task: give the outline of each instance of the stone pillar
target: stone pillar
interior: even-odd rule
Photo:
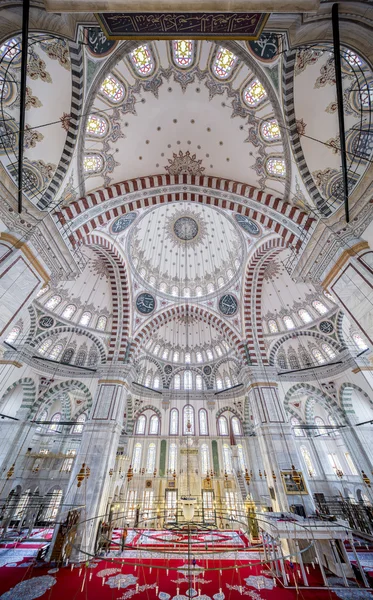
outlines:
[[[337,302],[350,320],[358,326],[365,335],[373,347],[373,252],[366,241],[355,239],[349,242],[348,247],[341,249],[338,257],[329,272],[325,273],[322,283],[324,289],[330,291]]]
[[[123,365],[120,370],[121,375],[111,373],[99,380],[96,394],[91,411],[90,419],[84,426],[80,448],[74,466],[65,503],[65,514],[71,509],[81,507],[81,516],[75,543],[76,547],[75,558],[85,559],[85,551],[93,554],[99,522],[108,520],[107,509],[110,487],[110,477],[109,472],[115,465],[116,455],[123,424],[127,393],[125,385],[129,373],[123,373],[127,370]],[[77,477],[84,463],[90,470],[90,475],[77,488]]]
[[[49,280],[49,275],[31,247],[21,240],[10,234],[5,232],[0,232],[0,293],[1,301],[0,324],[0,337],[7,333],[19,317],[20,312],[32,302],[38,292]]]
[[[280,512],[289,510],[289,505],[294,504],[303,505],[305,510],[306,514],[315,511],[311,495],[287,494],[281,476],[283,470],[290,471],[292,463],[297,470],[302,470],[303,479],[308,488],[307,475],[301,468],[302,463],[298,453],[291,427],[287,420],[283,404],[280,399],[276,377],[276,371],[273,367],[265,366],[245,367],[241,374],[242,379],[245,383],[249,401],[254,418],[254,430],[258,440],[261,456],[266,473],[271,505],[274,510]],[[258,468],[253,465],[253,470]]]

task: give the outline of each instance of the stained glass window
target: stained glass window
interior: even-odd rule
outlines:
[[[169,349],[167,348],[166,347],[163,351],[162,355],[162,359],[167,360],[169,352]]]
[[[55,295],[48,299],[48,300],[45,305],[45,307],[51,310],[55,309],[60,303],[62,299],[61,296],[57,295]]]
[[[235,436],[240,436],[242,435],[241,426],[239,419],[236,417],[232,417],[231,422],[232,430]]]
[[[234,55],[231,51],[223,47],[219,47],[215,60],[212,67],[213,72],[217,78],[222,79],[226,79],[230,75],[232,70],[238,61],[238,57]]]
[[[97,322],[96,328],[99,330],[104,330],[106,329],[107,319],[105,316],[100,316]]]
[[[350,454],[347,451],[345,454],[345,458],[350,470],[352,475],[358,475],[358,473],[354,463],[352,459]]]
[[[323,315],[328,312],[328,310],[326,306],[321,302],[318,300],[314,300],[316,301],[312,302],[312,306],[316,309],[319,314]]]
[[[205,476],[210,470],[210,459],[208,445],[204,443],[205,444],[201,444],[200,448],[201,464],[201,471],[203,476]]]
[[[178,362],[179,360],[179,351],[174,351],[173,356],[173,360],[174,362]]]
[[[312,350],[312,354],[318,364],[322,364],[325,363],[325,359],[319,349],[313,348]]]
[[[53,341],[52,339],[48,339],[43,342],[38,350],[39,354],[44,355],[46,354],[51,345],[52,345]]]
[[[303,446],[301,446],[301,453],[308,472],[313,478],[317,474],[312,462],[308,449]]]
[[[317,415],[314,419],[314,422],[317,427],[318,428],[314,430],[316,436],[317,435],[322,435],[320,434],[324,433],[324,428],[325,424],[322,418],[318,416]]]
[[[21,328],[17,326],[16,326],[12,328],[12,329],[5,340],[7,343],[12,344],[16,340],[19,335],[21,331]]]
[[[86,413],[85,415],[84,413],[80,415],[79,416],[76,421],[76,424],[73,429],[73,433],[82,433],[84,428],[84,425],[87,419]]]
[[[52,416],[51,421],[52,422],[50,425],[48,431],[51,432],[56,432],[60,430],[58,423],[61,421],[61,413],[56,413]]]
[[[150,443],[148,449],[146,465],[146,472],[149,473],[153,473],[153,472],[155,468],[156,452],[156,448],[154,443]]]
[[[99,137],[103,137],[107,130],[107,123],[104,118],[97,115],[89,115],[86,128],[86,133],[93,136]]]
[[[52,350],[49,355],[49,358],[53,360],[57,360],[59,357],[63,349],[63,348],[62,344],[56,344]]]
[[[186,405],[183,410],[183,434],[186,435],[195,435],[194,416],[194,410],[192,406],[190,405]]]
[[[143,495],[143,519],[153,518],[152,517],[152,513],[154,498],[154,491],[151,489],[145,489]],[[147,471],[150,472],[152,471]]]
[[[199,412],[199,431],[200,435],[208,435],[208,424],[207,413],[205,409],[201,409]]]
[[[83,163],[83,167],[85,172],[88,173],[99,173],[103,168],[104,163],[103,161],[103,157],[99,154],[88,154],[84,156]]]
[[[228,444],[224,444],[223,447],[223,458],[224,470],[228,473],[226,474],[231,474],[232,472],[231,450]]]
[[[221,378],[219,377],[217,377],[216,380],[216,387],[218,390],[222,390],[223,388],[223,382]]]
[[[91,312],[87,311],[83,313],[80,319],[79,324],[83,326],[88,326],[90,322],[92,316]]]
[[[201,390],[203,389],[203,380],[201,375],[196,375],[195,382],[196,380],[196,390],[200,391]]]
[[[76,306],[72,304],[68,305],[68,307],[67,305],[62,314],[62,317],[69,319],[72,317],[76,310]]]
[[[287,369],[287,363],[285,355],[283,352],[280,352],[279,351],[277,361],[278,359],[278,363],[281,369]]]
[[[141,465],[141,461],[142,447],[140,443],[136,443],[134,447],[132,458],[132,467],[134,472],[137,473],[139,472]]]
[[[153,382],[153,387],[154,389],[158,389],[160,385],[160,379],[158,375],[155,375]]]
[[[158,355],[160,349],[160,345],[158,344],[154,347],[153,353],[155,356],[159,356]]]
[[[270,120],[263,122],[261,126],[261,134],[264,139],[269,142],[277,141],[281,139],[280,127],[276,119],[270,119]]]
[[[221,347],[218,345],[216,345],[215,348],[216,352],[218,357],[221,357],[223,354]]]
[[[271,157],[266,160],[266,167],[268,174],[273,176],[276,177],[281,177],[281,178],[285,177],[286,171],[285,161],[283,158],[279,157]]]
[[[175,390],[180,390],[181,386],[181,378],[180,374],[176,374],[174,377],[174,386],[173,386]]]
[[[305,309],[301,309],[298,313],[303,322],[306,323],[306,324],[311,322],[312,320],[312,318],[310,314]]]
[[[278,332],[278,326],[275,320],[270,320],[268,323],[269,332],[274,333]]]
[[[178,433],[178,411],[176,408],[172,408],[170,412],[170,435],[177,435]]]
[[[171,443],[169,446],[168,465],[168,469],[172,474],[175,470],[176,472],[177,464],[177,447],[176,443]]]
[[[154,70],[155,65],[149,46],[146,44],[139,46],[132,52],[130,54],[131,61],[135,68],[137,72],[140,76],[145,77],[151,75]]]
[[[349,49],[345,49],[347,50],[344,50],[343,55],[345,59],[352,68],[355,68],[360,67],[363,65],[363,61],[360,56],[359,57],[356,53]]]
[[[184,389],[187,390],[191,390],[192,388],[192,372],[190,371],[185,371],[184,374]]]
[[[190,363],[191,361],[191,356],[190,352],[186,352],[185,355],[185,363]]]
[[[226,417],[222,416],[220,416],[218,420],[219,434],[223,436],[228,436],[228,425]]]
[[[291,424],[293,428],[294,435],[297,437],[303,437],[303,429],[296,426],[301,424],[298,418],[293,416],[290,421]]]
[[[156,415],[152,415],[152,416],[150,419],[149,430],[149,434],[152,435],[157,435],[159,432],[159,417]]]
[[[290,330],[295,328],[295,325],[293,320],[290,316],[286,315],[283,318],[283,319],[286,329]]]
[[[172,51],[174,63],[179,67],[184,68],[190,67],[193,62],[194,45],[194,41],[190,40],[174,40],[172,43]]]
[[[329,359],[332,359],[336,357],[336,353],[332,347],[328,344],[325,343],[321,345],[322,349]]]
[[[196,354],[196,361],[199,363],[203,362],[203,360],[202,355],[200,351],[197,351]]]
[[[241,444],[238,444],[237,446],[238,460],[241,472],[244,473],[245,473],[246,466],[246,462],[243,448]]]
[[[102,83],[100,88],[100,92],[105,96],[111,100],[112,102],[117,103],[124,97],[125,91],[123,85],[111,74],[109,74]]]
[[[6,61],[10,61],[19,54],[21,50],[21,46],[19,40],[16,38],[12,38],[4,42],[0,47],[0,58]]]
[[[359,98],[361,106],[365,109],[371,109],[371,108],[373,104],[373,83],[372,81],[362,86],[361,87],[359,91]]]
[[[244,102],[251,108],[258,106],[266,97],[267,99],[267,94],[264,87],[258,79],[253,79],[250,83],[244,90],[243,95]]]
[[[368,347],[364,340],[363,339],[360,334],[356,333],[355,332],[352,336],[353,340],[355,344],[359,350],[366,350]]]
[[[144,435],[145,433],[146,422],[146,418],[144,415],[140,415],[137,421],[136,434],[140,435]]]

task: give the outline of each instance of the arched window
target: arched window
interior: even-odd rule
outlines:
[[[141,463],[142,447],[140,443],[136,443],[134,447],[132,458],[132,467],[134,472],[137,473],[139,472],[141,467]]]
[[[317,348],[313,348],[312,350],[312,354],[314,358],[318,364],[323,364],[326,362],[324,357],[321,352]]]
[[[281,134],[279,125],[277,119],[271,119],[262,123],[260,131],[262,136],[265,141],[271,142],[276,141],[281,139]]]
[[[362,351],[367,349],[369,347],[368,346],[363,339],[359,333],[353,333],[352,336],[354,342],[357,348]]]
[[[197,374],[196,377],[196,390],[200,391],[201,390],[203,389],[203,380],[202,376]]]
[[[199,433],[201,436],[208,435],[208,422],[207,411],[204,409],[200,409],[199,412]]]
[[[362,66],[363,65],[363,61],[361,57],[351,50],[349,49],[344,49],[343,53],[343,57],[352,68],[355,69]]]
[[[169,352],[169,349],[167,348],[166,347],[163,351],[162,355],[162,359],[167,360]]]
[[[278,364],[281,369],[287,369],[287,363],[286,358],[284,352],[279,352],[277,358]]]
[[[284,178],[286,174],[286,167],[285,160],[281,157],[277,156],[275,157],[271,157],[267,158],[265,165],[267,171],[269,175],[278,178]]]
[[[70,347],[66,349],[65,349],[62,355],[61,359],[61,363],[70,364],[74,355],[75,350],[71,347]]]
[[[295,328],[295,325],[293,320],[290,316],[286,315],[283,317],[283,321],[285,325],[286,329],[290,330]]]
[[[156,454],[156,447],[154,443],[150,443],[148,447],[147,459],[146,464],[146,472],[149,473],[153,473],[155,468]]]
[[[201,467],[201,472],[203,476],[207,475],[207,473],[211,470],[210,461],[209,449],[207,444],[203,443],[200,447]]]
[[[100,87],[100,92],[112,102],[116,103],[120,102],[123,98],[125,93],[124,86],[111,74],[109,74],[102,83]]]
[[[170,412],[170,435],[178,435],[179,422],[179,418],[178,411],[176,408],[172,408]]]
[[[59,357],[63,349],[63,345],[61,344],[56,344],[51,351],[49,355],[49,358],[53,360],[58,360]]]
[[[74,314],[76,311],[76,306],[73,304],[69,304],[71,305],[66,306],[61,316],[67,319],[71,319],[71,318]]]
[[[196,360],[198,363],[202,363],[203,362],[202,353],[199,351],[197,351],[196,354]]]
[[[253,79],[249,84],[244,90],[243,97],[245,104],[251,108],[257,107],[259,104],[267,98],[267,94],[264,87],[258,79]]]
[[[189,67],[192,65],[194,56],[194,46],[195,42],[191,40],[174,40],[172,43],[172,54],[173,60],[176,66],[184,69]]]
[[[219,79],[227,79],[231,73],[238,60],[238,57],[234,55],[231,51],[221,46],[220,46],[216,55],[215,61],[212,66],[212,70],[215,76]]]
[[[57,295],[55,295],[48,299],[48,300],[45,305],[46,308],[52,310],[54,310],[60,303],[62,299],[61,300],[61,296]]]
[[[300,368],[300,364],[299,363],[298,358],[294,350],[289,350],[288,355],[290,368],[293,369],[298,369]]]
[[[51,423],[49,426],[48,432],[60,432],[59,422],[61,421],[61,413],[58,412],[53,415],[51,419]]]
[[[244,473],[246,468],[246,461],[244,452],[243,448],[241,444],[238,444],[237,447],[238,461],[241,472]]]
[[[154,356],[158,356],[160,348],[160,346],[158,343],[154,348],[153,352]]]
[[[234,416],[231,420],[231,425],[233,433],[236,436],[241,436],[242,434],[241,424],[238,418]]]
[[[38,298],[45,294],[45,293],[49,291],[50,287],[49,285],[45,285],[39,290],[36,296],[36,298]]]
[[[174,384],[173,386],[175,390],[180,390],[181,388],[181,378],[180,374],[176,374],[173,379]]]
[[[48,410],[46,409],[44,409],[40,416],[38,416],[36,420],[40,422],[44,422],[47,420],[48,416]],[[39,432],[42,430],[42,426],[40,424],[36,429],[37,432]]]
[[[188,365],[191,361],[191,356],[190,352],[185,352],[185,363],[188,363]]]
[[[230,377],[226,376],[225,376],[224,380],[225,386],[227,389],[231,387],[232,384],[231,381]]]
[[[216,352],[218,357],[221,357],[223,354],[222,350],[220,346],[221,345],[217,345],[215,346],[215,350]]]
[[[137,73],[142,77],[146,77],[150,76],[153,72],[155,67],[155,63],[153,58],[149,47],[146,43],[142,45],[138,46],[135,50],[130,53],[130,58],[133,65]]]
[[[83,168],[85,172],[90,174],[99,173],[102,171],[104,164],[103,157],[99,154],[93,153],[84,155],[83,162]]]
[[[95,346],[92,346],[90,349],[88,356],[88,367],[96,367],[99,361],[99,357],[98,352]]]
[[[156,415],[152,415],[150,419],[149,428],[149,434],[152,435],[158,435],[159,431],[159,417]]]
[[[179,360],[179,351],[174,351],[173,354],[173,360],[174,362],[178,362]]]
[[[20,41],[16,38],[11,38],[6,41],[0,46],[0,58],[5,61],[9,62],[20,54],[21,50],[21,46]]]
[[[323,343],[321,346],[323,351],[329,359],[332,359],[336,357],[336,353],[332,347],[328,344],[327,343]]]
[[[86,361],[86,352],[84,349],[80,349],[77,354],[76,356],[75,363],[76,366],[84,366]]]
[[[54,341],[50,338],[49,338],[42,343],[38,350],[38,353],[42,355],[45,355],[51,346],[53,342]]]
[[[184,389],[187,390],[191,390],[192,388],[192,372],[190,371],[185,371],[184,374]]]
[[[160,379],[159,375],[155,375],[153,382],[153,387],[154,389],[158,389],[160,386]]]
[[[229,434],[228,427],[228,423],[226,417],[222,416],[220,416],[218,420],[218,426],[219,434],[223,436],[228,436]]]
[[[136,434],[139,435],[145,435],[146,422],[146,418],[145,415],[140,415],[137,420],[136,430]]]
[[[216,380],[216,386],[217,390],[222,390],[223,388],[223,382],[221,378],[219,377],[217,377]]]
[[[317,427],[315,429],[315,435],[320,435],[324,433],[325,432],[324,429],[325,424],[322,418],[318,416],[317,415],[314,419],[314,422]]]
[[[328,312],[328,310],[326,306],[320,301],[318,300],[316,300],[312,302],[312,305],[316,310],[319,314],[323,315]]]
[[[194,408],[190,405],[185,405],[183,409],[183,435],[195,435],[195,427],[194,412]]]
[[[302,321],[306,324],[310,323],[312,320],[312,318],[310,314],[304,309],[300,309],[298,313]]]
[[[42,519],[48,522],[52,522],[56,520],[59,508],[61,504],[62,498],[62,494],[63,494],[62,490],[56,490],[50,495],[50,499],[47,510],[46,509],[45,513]]]
[[[269,320],[268,322],[268,326],[270,333],[276,333],[280,330],[278,330],[278,326],[275,320]]]
[[[290,422],[292,426],[295,437],[302,437],[304,436],[303,429],[300,427],[297,426],[301,425],[300,421],[297,417],[293,416],[292,418],[291,416]]]
[[[175,443],[170,443],[169,447],[168,464],[168,469],[170,473],[172,473],[177,470],[177,444]]]
[[[107,318],[104,316],[100,316],[98,319],[96,327],[99,331],[100,330],[104,331],[106,328],[107,322]]]
[[[107,130],[107,121],[102,117],[97,115],[91,114],[88,118],[86,128],[86,134],[96,137],[102,137],[106,134]]]
[[[87,311],[83,313],[80,319],[79,324],[83,326],[89,326],[90,321],[92,316],[91,312]]]
[[[76,424],[73,429],[73,433],[75,434],[79,434],[83,432],[85,421],[86,423],[87,418],[86,414],[82,413],[84,414],[79,415],[76,421]]]
[[[309,452],[307,448],[303,446],[301,446],[300,450],[307,470],[310,475],[310,476],[315,477],[317,474],[310,456]]]
[[[5,340],[7,343],[11,344],[15,342],[19,335],[21,331],[21,328],[17,326],[16,326],[12,328],[12,329]]]
[[[206,352],[206,353],[208,360],[213,360],[213,354],[211,349],[207,349]]]
[[[227,473],[228,474],[232,474],[232,465],[231,454],[231,450],[228,444],[223,444],[223,461],[224,469]]]
[[[309,354],[304,348],[300,348],[299,351],[299,355],[302,363],[305,367],[312,366],[312,362],[311,358]]]

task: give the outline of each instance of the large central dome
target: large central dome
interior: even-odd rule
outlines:
[[[230,284],[240,272],[245,250],[243,237],[236,224],[216,209],[187,202],[179,205],[158,206],[141,217],[131,232],[128,239],[127,254],[138,278],[159,292],[176,297],[195,297],[208,295]]]

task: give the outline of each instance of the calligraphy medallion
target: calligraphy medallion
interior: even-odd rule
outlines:
[[[151,294],[144,292],[139,294],[136,300],[136,307],[138,311],[142,314],[149,314],[153,312],[155,308],[155,299]]]

